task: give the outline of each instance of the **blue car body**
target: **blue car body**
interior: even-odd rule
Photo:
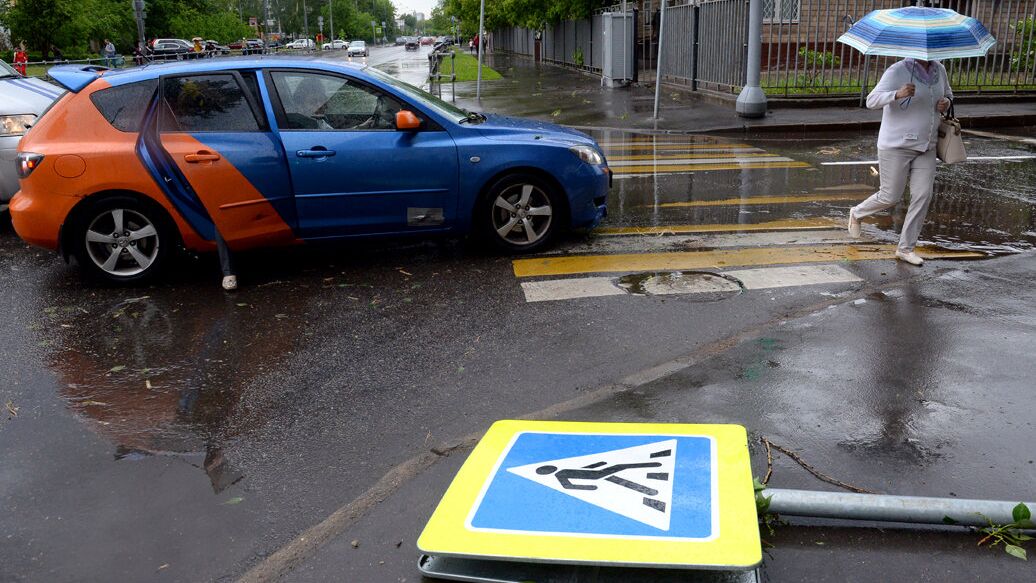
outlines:
[[[596,142],[585,134],[548,123],[500,116],[451,115],[450,106],[366,66],[293,58],[246,58],[182,62],[103,72],[81,67],[56,67],[49,73],[72,93],[92,93],[140,82],[227,72],[255,77],[261,131],[233,131],[165,132],[158,129],[164,106],[161,88],[152,96],[139,129],[135,155],[165,196],[161,206],[175,209],[184,245],[203,248],[214,239],[216,228],[234,249],[353,237],[446,233],[465,234],[476,228],[472,217],[489,188],[505,177],[519,172],[534,175],[563,195],[562,228],[591,228],[604,217],[611,174]],[[285,113],[271,75],[310,72],[343,77],[391,96],[421,120],[421,129],[361,131],[318,129],[285,129]],[[209,164],[183,164],[196,151],[214,153],[218,160]],[[572,147],[592,148],[600,157],[598,163],[587,162],[573,151]],[[218,191],[251,192],[236,200]],[[261,224],[242,218],[247,209]],[[241,186],[240,175],[251,187]]]

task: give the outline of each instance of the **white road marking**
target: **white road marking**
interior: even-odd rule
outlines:
[[[688,165],[711,164],[758,163],[771,162],[795,162],[791,158],[780,156],[762,156],[758,157],[734,157],[712,158],[655,159],[647,160],[625,160],[615,161],[609,160],[609,166],[615,168],[634,166],[638,167],[647,166]]]
[[[587,242],[548,251],[541,255],[601,254],[677,251],[686,251],[704,248],[721,248],[750,246],[832,244],[860,242],[850,237],[845,229],[824,229],[822,230],[761,232],[706,234],[685,236],[681,235],[629,235],[622,237],[599,237]]]
[[[851,283],[863,280],[838,265],[810,265],[808,266],[786,266],[726,271],[722,274],[739,279],[746,289],[767,289],[796,286],[837,283]]]
[[[616,286],[612,278],[604,277],[588,277],[525,282],[520,283],[527,302],[551,301],[558,300],[616,295],[625,295],[626,291]]]
[[[1017,160],[1036,159],[1036,155],[1013,155],[1011,156],[982,156],[968,157],[966,161],[985,161],[1008,160]],[[822,162],[821,165],[828,166],[863,165],[874,164],[878,164],[879,160],[865,160],[861,161],[848,161],[826,162]]]
[[[769,267],[713,272],[740,280],[745,290],[754,290],[813,285],[854,283],[864,280],[836,264],[812,265]],[[618,278],[598,277],[582,277],[526,282],[521,283],[527,302],[534,302],[621,295],[628,295],[627,291],[618,285]],[[669,287],[664,290],[666,294],[687,294],[726,291],[717,287],[714,280],[702,279],[700,285],[687,285],[679,289]]]

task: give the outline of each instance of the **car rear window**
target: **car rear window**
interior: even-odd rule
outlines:
[[[158,84],[157,78],[148,80],[112,87],[94,92],[90,97],[94,105],[109,123],[117,129],[124,132],[139,132],[142,119]]]
[[[163,80],[163,96],[169,107],[169,114],[162,119],[162,131],[212,132],[243,132],[260,131],[260,126],[243,89],[232,74],[211,74],[168,78]]]

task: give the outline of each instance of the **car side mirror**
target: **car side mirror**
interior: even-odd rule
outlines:
[[[402,110],[396,113],[396,128],[399,130],[411,131],[420,129],[421,124],[421,120],[412,112],[408,110]]]

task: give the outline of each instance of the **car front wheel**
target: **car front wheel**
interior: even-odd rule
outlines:
[[[518,174],[502,178],[490,188],[485,197],[477,219],[481,225],[484,234],[496,247],[509,252],[525,253],[537,251],[550,245],[556,234],[562,227],[561,217],[563,213],[559,193],[537,176],[526,174]]]
[[[149,278],[160,271],[173,245],[172,229],[163,213],[152,206],[130,196],[117,196],[100,200],[81,213],[70,234],[68,244],[79,265],[94,278],[117,284],[131,283]]]

